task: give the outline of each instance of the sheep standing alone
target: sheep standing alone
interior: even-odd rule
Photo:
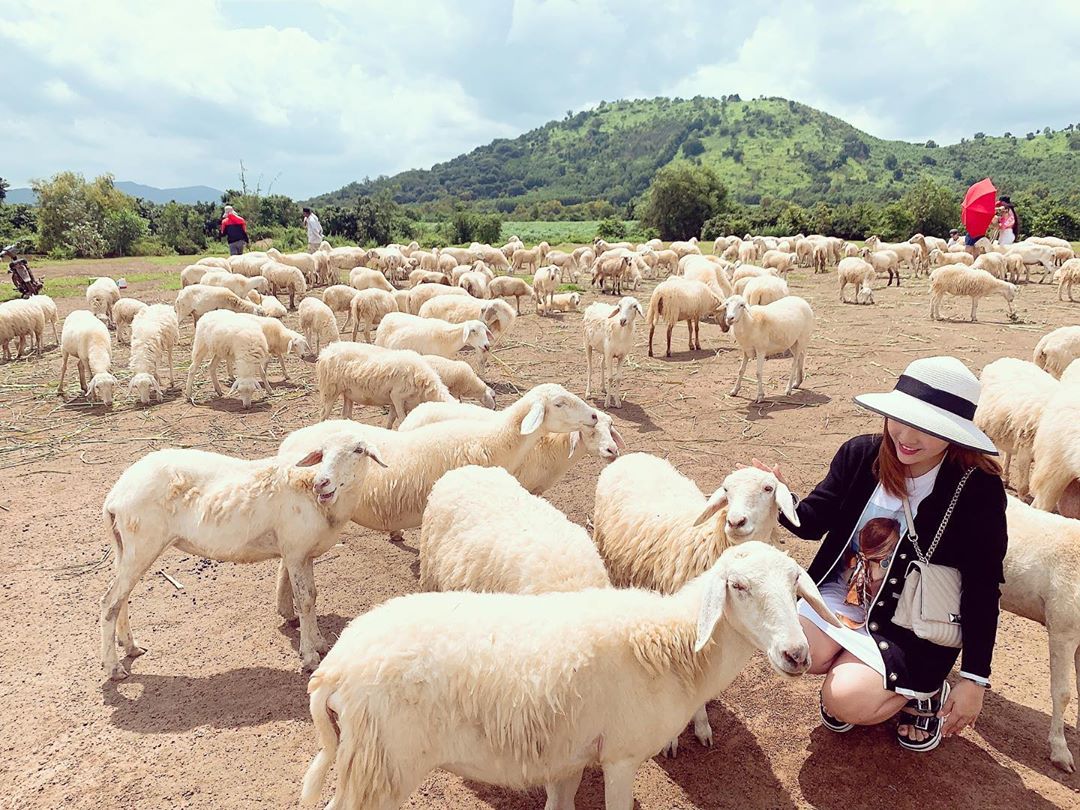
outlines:
[[[558,279],[557,268],[546,266],[538,269],[534,275],[532,284],[538,314],[548,314],[552,299],[558,286]]]
[[[946,295],[969,296],[972,302],[971,319],[973,323],[977,321],[977,307],[981,298],[994,294],[1001,294],[1006,302],[1009,316],[1014,317],[1013,300],[1018,289],[1014,284],[996,278],[985,270],[960,264],[941,266],[930,273],[930,316],[932,320],[941,320],[940,307]]]
[[[637,299],[628,296],[621,298],[617,305],[594,303],[585,310],[582,320],[587,371],[586,399],[590,398],[593,375],[593,352],[599,353],[601,358],[601,387],[605,394],[605,407],[621,408],[622,402],[619,390],[622,365],[632,348],[636,318],[643,315],[642,307]]]
[[[339,341],[338,327],[334,312],[322,301],[313,297],[306,297],[299,304],[299,326],[313,352],[318,355],[321,349],[331,344]]]
[[[86,302],[90,311],[96,316],[105,321],[110,328],[114,326],[112,308],[120,298],[119,287],[113,279],[106,277],[99,277],[89,284],[85,293]]]
[[[751,357],[756,357],[757,373],[757,394],[755,403],[764,399],[763,377],[764,364],[767,357],[790,351],[793,359],[787,394],[789,396],[803,383],[805,356],[814,325],[814,315],[809,303],[797,296],[789,296],[763,306],[750,306],[743,297],[737,295],[727,299],[724,318],[726,326],[733,331],[742,353],[742,360],[736,382],[729,395],[736,396],[740,390],[746,367]]]
[[[64,381],[69,359],[76,358],[80,384],[88,399],[99,398],[106,407],[112,407],[116,378],[110,373],[111,363],[111,348],[108,330],[99,318],[87,310],[75,310],[65,318],[61,334],[61,345],[62,361],[57,394],[63,397],[65,392]]]
[[[130,343],[131,337],[131,326],[136,315],[146,309],[147,305],[143,302],[133,298],[122,298],[113,305],[112,316],[116,334],[117,343],[122,345]]]
[[[38,356],[42,356],[42,345],[45,322],[44,310],[40,305],[29,300],[17,299],[0,304],[0,343],[6,360],[12,360],[9,342],[18,337],[18,343],[15,353],[15,359],[21,356],[27,338],[31,339],[31,349],[35,348]]]
[[[57,327],[58,312],[56,304],[51,297],[41,294],[31,296],[27,300],[41,308],[45,321],[51,325],[56,345],[59,346],[60,342]]]
[[[394,599],[350,623],[309,682],[310,708],[321,748],[304,777],[301,801],[307,807],[316,799],[330,765],[337,759],[336,808],[389,808],[401,806],[434,768],[442,767],[474,779],[518,789],[546,785],[549,808],[570,808],[586,765],[603,768],[607,808],[631,808],[635,771],[684,725],[696,708],[725,689],[760,648],[774,669],[787,675],[799,675],[809,667],[809,647],[800,626],[794,597],[800,593],[827,621],[838,624],[805,571],[783,553],[764,545],[746,544],[727,553],[706,573],[671,597],[639,590],[598,589],[541,595],[454,593],[415,594]],[[740,589],[739,598],[728,597],[729,589]]]
[[[170,389],[174,384],[173,350],[179,341],[179,324],[174,308],[166,304],[154,304],[139,312],[132,321],[129,369],[133,375],[129,384],[129,396],[136,392],[141,403],[149,405],[152,394],[156,393],[159,401],[163,400],[161,366],[167,363]]]
[[[1065,326],[1052,331],[1040,339],[1033,353],[1033,362],[1058,379],[1072,361],[1080,357],[1080,326]]]
[[[265,370],[269,357],[268,345],[260,324],[242,315],[222,310],[208,313],[200,319],[196,326],[185,392],[186,397],[194,403],[194,381],[203,362],[209,360],[209,374],[214,390],[218,397],[224,396],[217,375],[219,363],[224,359],[235,371],[235,379],[228,393],[239,397],[245,409],[250,408],[253,395],[260,387],[260,381],[270,389]]]
[[[844,257],[838,265],[838,276],[840,296],[840,301],[846,304],[845,291],[847,286],[852,284],[855,288],[855,303],[874,304],[872,282],[876,275],[875,269],[869,262],[857,257]]]
[[[363,330],[365,342],[371,343],[371,330],[378,327],[384,317],[389,314],[398,311],[398,305],[393,294],[381,289],[369,288],[356,292],[350,303],[349,312],[349,320],[353,321],[352,339],[355,343],[359,331]]]
[[[522,279],[511,276],[500,276],[489,283],[488,287],[491,298],[501,298],[514,297],[516,306],[517,314],[521,316],[521,300],[522,296],[534,297],[535,293],[533,288]]]
[[[433,318],[425,318],[404,313],[391,313],[383,317],[376,331],[375,345],[397,349],[411,349],[421,354],[434,354],[453,359],[467,345],[482,353],[487,351],[494,336],[483,321],[471,320],[458,325]]]
[[[116,681],[130,674],[116,656],[117,635],[128,656],[135,657],[146,652],[132,637],[128,615],[128,600],[133,587],[155,560],[171,545],[185,553],[222,561],[253,562],[281,558],[292,592],[284,600],[279,578],[278,609],[285,618],[300,617],[300,653],[304,669],[313,669],[329,647],[319,632],[316,619],[313,560],[331,547],[349,519],[352,501],[363,485],[369,460],[382,464],[377,448],[361,440],[328,437],[319,448],[301,457],[243,460],[193,449],[171,449],[150,453],[126,469],[106,496],[102,510],[105,532],[114,552],[114,577],[101,603],[102,661],[107,676]]]
[[[650,297],[646,319],[649,329],[649,357],[653,356],[653,338],[657,322],[663,320],[666,324],[666,357],[671,357],[671,338],[675,323],[686,320],[688,327],[688,347],[690,351],[700,350],[700,320],[710,315],[714,316],[723,309],[723,299],[705,283],[673,276],[663,281],[654,288]]]

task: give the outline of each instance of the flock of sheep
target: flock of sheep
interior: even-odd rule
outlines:
[[[905,243],[856,245],[821,236],[720,238],[705,255],[695,239],[668,245],[595,242],[568,252],[511,243],[423,251],[416,246],[322,248],[310,254],[255,253],[202,260],[185,268],[174,306],[122,298],[115,281],[99,277],[86,290],[87,309],[70,313],[62,327],[60,388],[73,357],[86,396],[113,403],[109,325],[131,346],[129,395],[148,405],[173,383],[173,356],[185,318],[195,321],[187,397],[204,362],[219,397],[218,368],[223,360],[235,395],[248,407],[276,357],[285,376],[287,355],[314,362],[324,421],[289,433],[273,457],[249,461],[192,449],[153,451],[125,470],[103,501],[103,526],[115,559],[115,575],[101,603],[101,659],[110,679],[129,675],[116,646],[132,659],[144,653],[129,625],[128,599],[134,585],[167,548],[235,563],[278,559],[277,612],[300,623],[300,651],[319,748],[301,787],[304,803],[315,803],[331,764],[337,767],[334,807],[400,807],[434,767],[509,787],[546,786],[548,810],[570,809],[585,766],[603,767],[608,808],[630,808],[635,770],[660,750],[675,756],[679,734],[689,721],[703,745],[713,740],[704,706],[732,681],[757,649],[785,676],[806,672],[810,654],[795,611],[797,595],[835,623],[805,571],[771,544],[780,510],[795,523],[791,494],[773,474],[757,469],[736,469],[710,497],[662,458],[626,450],[611,416],[590,406],[596,354],[606,407],[621,407],[621,373],[640,318],[649,326],[649,355],[656,325],[665,325],[667,355],[676,323],[687,322],[690,349],[700,348],[699,321],[712,316],[733,336],[742,356],[732,396],[754,358],[761,401],[765,358],[791,353],[788,394],[801,384],[815,317],[808,301],[790,294],[785,278],[794,267],[837,268],[841,300],[852,285],[857,303],[873,304],[873,280],[900,281],[900,265],[930,276],[932,318],[945,294],[980,298],[997,291],[1010,303],[1021,275],[1036,265],[1068,290],[1080,261],[1051,240],[948,250],[943,241],[917,235]],[[1006,357],[986,366],[977,421],[1018,468],[1017,495],[1034,494],[1033,507],[1011,497],[1003,606],[1050,628],[1052,683],[1051,759],[1063,769],[1074,767],[1062,730],[1071,661],[1080,662],[1080,521],[1054,514],[1080,472],[1080,326],[1044,336],[1031,363]],[[584,400],[556,383],[540,384],[500,411],[483,376],[487,355],[512,329],[525,297],[541,316],[579,308],[581,294],[556,292],[563,281],[581,281],[616,293],[636,290],[642,278],[660,278],[645,307],[632,295],[588,305],[581,318],[587,378]],[[421,593],[394,599],[352,622],[331,648],[316,623],[314,561],[332,547],[349,521],[393,535],[419,527]],[[586,453],[609,462],[597,482],[591,535],[541,497]],[[58,320],[50,298],[0,304],[0,341],[42,345],[44,324]],[[351,421],[353,404],[387,407],[386,427]],[[296,308],[299,331],[282,322]],[[329,419],[340,398],[344,419]]]

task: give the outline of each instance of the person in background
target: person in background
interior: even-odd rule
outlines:
[[[1002,245],[1013,244],[1020,229],[1020,222],[1014,206],[1008,196],[1003,196],[999,198],[996,208],[997,210],[999,232],[998,237],[998,243]]]
[[[323,240],[323,233],[320,222],[316,214],[309,207],[304,207],[302,211],[307,230],[307,237],[309,248],[309,252],[313,253],[316,251]]]
[[[963,248],[963,240],[958,229],[954,228],[950,230],[947,246],[950,251],[957,247]]]
[[[238,255],[244,253],[245,245],[249,242],[245,220],[237,214],[231,205],[225,205],[224,214],[220,226],[220,231],[225,237],[229,247],[230,255]]]

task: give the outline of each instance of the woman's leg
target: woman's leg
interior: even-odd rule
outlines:
[[[839,720],[860,725],[874,725],[885,721],[897,713],[907,702],[906,698],[884,688],[881,674],[844,649],[834,660],[822,687],[822,700],[827,711]]]
[[[838,655],[843,649],[838,643],[815,625],[813,621],[804,616],[800,616],[800,623],[809,644],[810,650],[811,664],[808,674],[823,675],[828,673]]]

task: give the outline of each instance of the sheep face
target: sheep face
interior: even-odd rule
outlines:
[[[799,520],[794,508],[790,490],[770,472],[751,467],[737,470],[727,476],[721,485],[707,501],[705,509],[695,522],[695,526],[700,525],[711,518],[726,505],[727,509],[725,532],[732,543],[754,540],[769,542],[779,509],[794,525],[799,526]]]
[[[635,316],[644,316],[643,310],[636,298],[628,296],[622,298],[617,305],[615,310],[607,317],[614,318],[618,317],[620,327],[624,327],[633,323]]]
[[[238,378],[234,382],[227,395],[238,397],[241,401],[244,408],[249,410],[254,393],[261,388],[260,383],[255,378]]]
[[[732,295],[726,301],[723,321],[724,331],[731,328],[743,315],[748,309],[748,305],[745,299],[740,295]]]
[[[128,393],[129,397],[137,395],[139,400],[143,404],[150,404],[152,396],[156,394],[159,401],[163,401],[163,392],[155,376],[149,373],[143,372],[133,376],[129,384]]]
[[[112,407],[114,396],[114,389],[117,381],[111,373],[105,372],[101,372],[94,375],[89,382],[87,389],[87,398],[98,398],[105,406]]]
[[[295,355],[302,360],[309,362],[315,362],[318,356],[313,352],[307,339],[300,335],[298,335],[289,340],[287,352]]]
[[[481,405],[484,407],[494,410],[496,406],[495,396],[493,390],[489,387],[487,387],[480,401]]]
[[[466,321],[461,329],[463,329],[462,340],[466,346],[470,346],[482,352],[489,349],[490,343],[494,341],[494,336],[483,321]]]
[[[595,427],[582,429],[571,434],[570,455],[573,456],[579,442],[583,442],[588,453],[607,462],[614,461],[626,447],[625,441],[614,426],[612,418],[604,412],[598,412],[598,421]]]
[[[830,624],[839,627],[839,621],[826,605],[809,575],[787,555],[762,543],[749,542],[727,550],[704,576],[706,582],[698,616],[695,650],[700,651],[708,644],[721,617],[758,649],[765,652],[772,667],[783,675],[796,676],[806,672],[810,665],[809,645],[800,624],[796,607],[797,598],[801,597]]]
[[[383,467],[387,467],[376,447],[364,441],[345,440],[344,442],[330,442],[319,449],[311,452],[296,463],[296,467],[316,467],[312,485],[312,489],[320,505],[332,505],[336,499],[339,489],[351,483],[366,471],[367,460],[371,460]]]
[[[542,427],[549,433],[570,433],[595,426],[599,421],[599,413],[583,400],[569,392],[559,384],[548,384],[537,385],[526,395],[532,402],[531,408],[521,424],[520,429],[521,434],[525,435],[533,433]]]

